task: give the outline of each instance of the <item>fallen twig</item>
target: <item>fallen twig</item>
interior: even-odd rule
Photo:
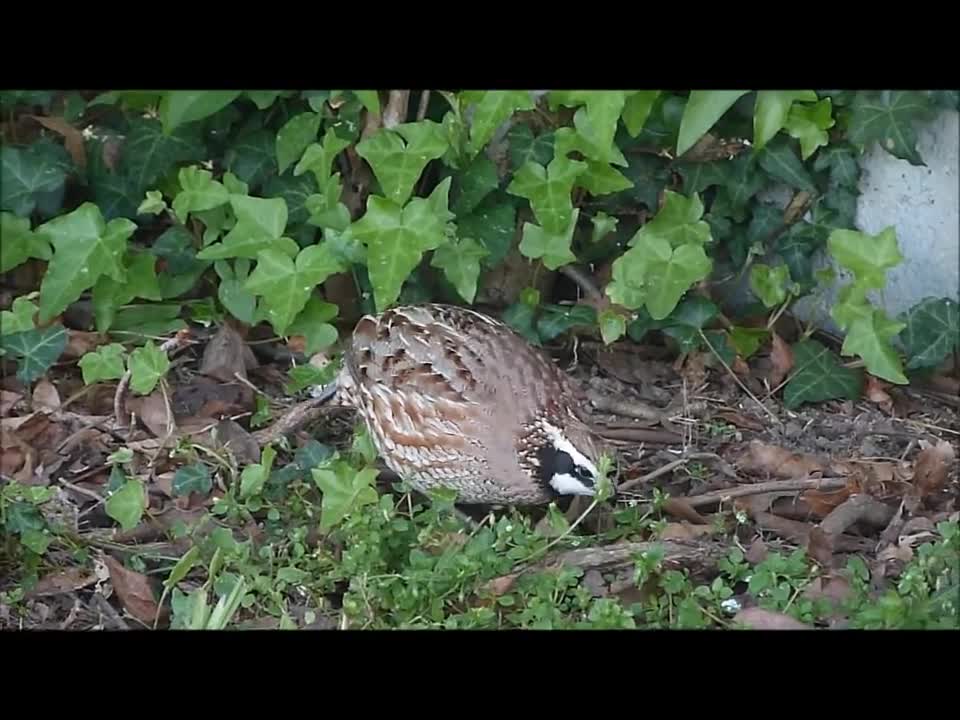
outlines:
[[[387,102],[382,114],[382,123],[384,128],[391,129],[405,121],[407,115],[410,90],[390,90]]]
[[[103,615],[110,620],[114,627],[119,630],[130,630],[129,626],[119,614],[101,594],[95,592],[92,597]]]
[[[565,265],[559,271],[573,281],[584,293],[592,302],[595,306],[608,304],[608,302],[603,294],[596,284],[592,277],[576,266]]]
[[[706,506],[726,500],[771,492],[786,492],[810,489],[830,490],[844,488],[848,482],[845,478],[823,477],[825,478],[805,478],[763,482],[746,485],[738,487],[705,493],[685,498],[692,507],[697,508]]]
[[[663,445],[673,445],[681,442],[682,438],[679,434],[668,431],[645,428],[613,428],[598,426],[595,431],[606,440],[617,440],[638,443],[645,443]]]
[[[832,510],[820,523],[820,530],[829,535],[839,535],[858,522],[863,521],[875,527],[885,527],[896,513],[891,507],[868,495],[858,494],[849,498]]]
[[[624,491],[642,483],[648,482],[672,471],[677,468],[682,466],[693,460],[697,460],[718,459],[717,455],[713,453],[691,453],[681,458],[680,458],[642,476],[628,480],[617,488],[618,493]]]
[[[268,427],[252,433],[252,437],[261,447],[265,447],[285,434],[293,431],[312,421],[322,415],[324,410],[323,406],[329,400],[332,389],[315,398],[310,399],[297,404],[292,407],[274,423]]]
[[[617,398],[613,397],[591,390],[587,392],[589,400],[599,411],[611,413],[625,417],[629,417],[655,423],[661,422],[666,415],[666,411],[638,400]]]

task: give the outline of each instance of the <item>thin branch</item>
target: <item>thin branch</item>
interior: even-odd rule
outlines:
[[[695,508],[703,507],[726,500],[760,494],[776,492],[786,492],[810,489],[829,490],[834,490],[846,487],[847,479],[839,477],[826,477],[822,478],[804,478],[756,483],[738,487],[705,493],[695,496],[685,498],[688,504]]]
[[[422,90],[420,97],[417,115],[417,122],[424,120],[427,112],[431,93],[431,90]]]
[[[586,296],[596,303],[601,303],[605,302],[605,298],[603,294],[597,286],[592,277],[576,266],[567,265],[560,268],[560,272],[576,283]]]

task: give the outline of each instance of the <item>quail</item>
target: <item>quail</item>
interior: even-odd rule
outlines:
[[[456,490],[458,504],[542,505],[566,496],[595,495],[599,474],[597,468],[601,444],[585,422],[586,395],[574,380],[505,323],[464,307],[438,304],[400,306],[360,318],[347,344],[342,367],[334,383],[323,391],[325,400],[357,410],[385,464],[420,493],[439,488]]]

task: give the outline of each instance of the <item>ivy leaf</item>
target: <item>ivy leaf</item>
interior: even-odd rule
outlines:
[[[813,340],[804,340],[792,346],[796,371],[784,389],[784,406],[792,410],[805,403],[815,403],[833,399],[855,400],[860,397],[862,391],[863,375],[861,371],[842,367],[837,356],[821,344]]]
[[[78,362],[85,386],[106,380],[121,379],[125,371],[124,362],[124,349],[122,345],[114,343],[102,346],[95,351],[86,353]]]
[[[169,134],[182,125],[203,119],[216,113],[228,105],[241,95],[242,91],[228,90],[177,90],[166,92],[160,103],[159,114],[165,132]]]
[[[127,267],[125,281],[119,282],[107,275],[102,275],[94,286],[92,302],[97,328],[102,333],[110,328],[118,308],[129,303],[136,297],[157,301],[161,300],[163,296],[155,269],[156,257],[149,253],[135,254]]]
[[[242,322],[251,325],[255,323],[257,302],[255,297],[245,286],[250,270],[250,260],[245,258],[237,258],[233,265],[223,260],[219,260],[214,263],[214,267],[217,274],[221,279],[217,291],[219,300],[230,314]]]
[[[586,142],[585,155],[598,163],[606,163],[621,152],[614,145],[614,139],[620,117],[625,107],[626,97],[623,91],[585,91],[586,99],[586,107],[577,110],[574,116],[574,126],[579,136]]]
[[[41,283],[40,298],[40,323],[47,322],[65,309],[87,289],[93,286],[102,275],[108,275],[121,283],[124,279],[122,260],[128,239],[136,229],[136,224],[120,217],[105,224],[99,208],[87,201],[71,213],[56,218],[38,227],[35,231],[49,240],[54,248],[54,254]]]
[[[679,193],[666,190],[664,204],[654,217],[637,232],[628,244],[633,246],[650,237],[656,237],[665,240],[673,247],[679,247],[686,244],[704,245],[710,241],[710,226],[702,219],[704,207],[698,195],[688,198]]]
[[[131,121],[129,131],[123,145],[121,159],[123,174],[129,182],[125,183],[140,197],[178,164],[189,162],[199,162],[204,159],[204,149],[198,127],[183,127],[171,133],[165,133],[160,122],[151,118],[136,118]]]
[[[261,462],[247,465],[241,473],[240,496],[242,501],[260,494],[269,476],[276,456],[276,451],[273,447],[268,445],[262,452]]]
[[[693,295],[677,306],[669,315],[667,322],[671,325],[687,327],[697,330],[704,328],[719,312],[717,305],[701,295]]]
[[[858,355],[864,360],[868,373],[897,384],[907,384],[908,380],[903,374],[901,361],[890,341],[906,327],[905,323],[890,319],[880,310],[875,310],[870,315],[856,319],[851,323],[841,350],[844,355]]]
[[[800,142],[802,159],[806,161],[819,147],[827,145],[829,140],[826,130],[834,126],[835,122],[832,116],[832,108],[830,99],[825,99],[815,104],[807,106],[795,105],[791,110],[785,126],[789,134]]]
[[[319,194],[314,194],[307,197],[304,205],[309,214],[308,223],[326,230],[332,229],[338,232],[344,232],[350,224],[351,220],[349,209],[341,202],[342,192],[342,185],[339,172],[328,179],[325,186]]]
[[[301,157],[306,149],[316,138],[320,129],[321,119],[320,114],[312,112],[304,112],[290,118],[278,132],[276,139],[276,152],[278,171],[281,174],[291,165]]]
[[[730,341],[738,354],[745,359],[749,358],[758,350],[762,343],[769,335],[769,331],[764,328],[756,328],[735,326],[730,329],[729,336]]]
[[[137,526],[147,506],[146,490],[142,482],[137,478],[127,478],[123,485],[111,494],[105,504],[105,511],[107,515],[118,523],[123,530],[131,530]]]
[[[858,198],[858,194],[853,190],[846,188],[836,188],[827,193],[823,198],[823,205],[836,213],[835,225],[843,227],[849,227],[854,226],[856,217]]]
[[[917,149],[917,137],[913,123],[929,116],[929,106],[922,94],[916,91],[886,90],[878,92],[858,92],[851,105],[851,113],[848,125],[848,138],[852,143],[863,146],[878,142],[887,152],[916,166],[925,165]]]
[[[50,245],[47,239],[31,230],[30,218],[18,217],[12,213],[5,212],[0,215],[0,236],[2,240],[0,244],[0,273],[5,273],[32,258],[44,260],[50,260],[52,256]]]
[[[643,128],[655,104],[661,93],[659,90],[642,90],[632,92],[626,99],[622,114],[623,123],[631,137],[636,138]]]
[[[181,223],[186,223],[188,213],[210,210],[225,204],[230,200],[230,194],[223,184],[214,180],[212,172],[193,166],[181,168],[178,174],[181,190],[174,199],[173,204],[174,212]]]
[[[212,488],[212,480],[210,476],[208,467],[202,463],[199,462],[177,468],[172,483],[172,492],[175,497],[183,497],[195,492],[205,496]]]
[[[746,231],[746,242],[751,245],[758,244],[762,246],[768,238],[772,237],[774,233],[782,227],[784,222],[782,209],[772,204],[758,203],[753,206],[753,214]]]
[[[781,137],[772,141],[761,151],[757,155],[760,166],[772,176],[784,182],[790,187],[806,191],[815,194],[817,190],[815,183],[794,149],[786,139]]]
[[[294,175],[298,176],[308,171],[312,172],[316,178],[318,187],[325,188],[330,177],[336,156],[350,145],[350,141],[340,138],[331,127],[325,132],[322,143],[314,143],[308,146],[294,169]]]
[[[781,304],[786,300],[790,278],[789,269],[785,264],[773,268],[760,262],[752,266],[749,279],[751,290],[763,303],[769,309]]]
[[[831,145],[820,151],[814,163],[814,169],[818,171],[829,170],[829,185],[831,190],[839,188],[854,190],[858,185],[860,173],[860,167],[853,149],[847,145]]]
[[[336,304],[326,302],[315,296],[311,296],[303,310],[289,328],[287,333],[291,336],[303,336],[306,340],[305,353],[312,355],[331,346],[336,342],[338,335],[336,327],[328,322],[337,316],[339,309]]]
[[[619,218],[613,216],[609,216],[603,212],[599,212],[590,219],[594,227],[591,239],[591,243],[598,243],[609,234],[615,231],[619,223]]]
[[[604,154],[605,160],[599,161],[594,158],[600,155],[594,146],[592,141],[575,129],[568,127],[561,127],[554,134],[555,139],[554,144],[555,156],[567,157],[574,151],[586,157],[588,163],[601,164],[607,163],[617,165],[621,167],[627,167],[629,163],[621,151],[615,145],[611,145],[610,150]]]
[[[8,335],[0,335],[0,346],[18,360],[18,370],[16,375],[24,384],[29,384],[44,374],[62,354],[67,345],[67,333],[64,327],[58,324],[41,329],[36,328]]]
[[[586,169],[577,179],[577,184],[583,187],[593,196],[597,196],[619,192],[632,188],[634,184],[610,164],[588,160]]]
[[[900,336],[909,359],[907,369],[915,369],[936,367],[952,352],[960,348],[960,313],[956,302],[948,298],[927,298],[911,308],[900,317],[905,326]]]
[[[369,163],[386,197],[399,205],[405,204],[412,194],[415,185],[427,164],[432,160],[442,157],[449,146],[447,137],[440,124],[427,120],[416,123],[409,123],[396,126],[393,130],[382,129],[356,146],[356,152]]]
[[[465,237],[454,243],[449,243],[438,248],[433,254],[431,266],[442,269],[446,277],[454,286],[461,297],[469,303],[473,303],[477,289],[477,284],[481,269],[481,260],[489,254],[488,250],[472,238]]]
[[[322,492],[321,516],[319,526],[320,532],[327,532],[335,526],[351,513],[366,505],[375,504],[379,498],[373,485],[379,472],[374,468],[366,468],[358,473],[348,467],[337,472],[327,469],[313,468],[311,472],[315,482]]]
[[[469,147],[471,154],[476,154],[492,139],[498,127],[518,110],[530,110],[534,108],[534,103],[530,92],[523,90],[499,91],[501,90],[480,92],[470,125],[470,136]]]
[[[224,161],[227,169],[252,187],[258,187],[269,176],[277,173],[274,135],[264,130],[259,130],[249,134],[239,137],[224,154]]]
[[[682,116],[676,148],[677,157],[682,155],[699,141],[737,100],[750,91],[702,91],[692,90],[690,94]]]
[[[578,175],[586,169],[586,163],[571,160],[561,155],[557,155],[547,168],[535,163],[527,163],[516,174],[507,189],[508,193],[528,199],[537,220],[546,232],[556,235],[561,235],[569,228],[573,209],[571,194],[574,183]]]
[[[533,259],[541,259],[544,265],[551,270],[555,270],[562,266],[576,261],[576,257],[570,249],[579,214],[579,207],[572,212],[568,227],[562,233],[550,233],[545,228],[529,223],[524,223],[522,239],[519,248],[520,252],[526,257]]]
[[[370,196],[365,215],[351,226],[352,234],[364,243],[368,252],[368,269],[374,292],[375,304],[378,311],[386,309],[398,298],[403,283],[421,260],[424,251],[437,249],[445,240],[444,221],[436,215],[428,200],[415,198],[402,208],[396,203],[386,198]]]
[[[509,145],[510,170],[515,172],[529,161],[546,167],[553,160],[555,136],[553,132],[546,132],[534,137],[532,128],[525,124],[515,124],[508,132],[506,137]]]
[[[354,94],[368,111],[375,115],[379,115],[381,112],[378,91],[374,90],[352,90]]]
[[[0,311],[0,335],[9,335],[31,330],[35,327],[34,318],[38,309],[36,305],[25,297],[21,296],[14,299],[10,310]]]
[[[476,238],[489,253],[483,263],[489,267],[495,267],[506,257],[513,243],[516,231],[516,209],[512,203],[507,200],[502,200],[493,205],[486,203],[469,215],[457,219],[457,225],[460,236]]]
[[[153,391],[157,384],[166,374],[170,366],[170,361],[166,354],[150,340],[143,346],[135,349],[130,355],[128,362],[128,367],[132,374],[130,386],[133,391],[141,395],[148,395]]]
[[[612,267],[612,278],[610,283],[606,286],[605,291],[614,303],[632,310],[641,308],[645,302],[648,290],[647,279],[649,264],[647,255],[636,248],[630,248],[620,257],[615,260]]]
[[[676,167],[683,181],[683,193],[688,196],[700,193],[712,186],[726,184],[731,175],[731,163],[727,159],[707,162],[677,162]]]
[[[62,192],[70,166],[69,159],[62,147],[56,146],[60,153],[59,159],[53,163],[45,150],[46,144],[38,142],[26,148],[19,148],[6,145],[0,149],[0,209],[11,212],[19,217],[27,217],[34,212],[41,197]]]
[[[626,319],[622,314],[607,308],[602,311],[598,317],[598,323],[603,341],[607,346],[616,341],[626,333]]]
[[[284,335],[293,321],[304,308],[314,288],[328,277],[346,269],[327,243],[307,247],[298,253],[295,261],[288,255],[273,249],[261,251],[258,256],[258,265],[245,284],[247,290],[263,297],[266,314],[276,332]]]
[[[586,305],[544,305],[542,309],[543,313],[536,323],[538,333],[542,341],[550,341],[575,326],[594,326],[597,322],[597,313],[593,308]]]
[[[286,201],[282,198],[260,198],[230,195],[230,203],[238,222],[225,237],[222,242],[213,244],[205,248],[198,254],[197,258],[212,260],[239,257],[255,258],[259,252],[274,245],[281,238],[288,221],[288,210]]]
[[[262,90],[258,91],[246,91],[245,95],[252,100],[259,110],[264,110],[270,107],[279,97],[283,91],[277,91]]]
[[[828,239],[828,249],[834,259],[854,274],[858,283],[867,288],[880,289],[884,287],[886,271],[902,262],[903,258],[898,247],[895,229],[891,225],[875,235],[851,230],[833,230]]]
[[[266,198],[276,199],[281,197],[285,202],[288,210],[287,233],[295,233],[297,237],[301,237],[300,232],[309,233],[301,244],[308,244],[313,242],[315,232],[312,227],[305,227],[311,214],[306,207],[306,200],[316,193],[318,189],[314,178],[310,176],[297,177],[289,175],[270,177],[262,188],[262,195]]]
[[[736,159],[727,162],[729,169],[729,174],[722,183],[716,198],[711,208],[711,214],[731,217],[740,223],[744,218],[744,211],[751,198],[764,189],[767,183],[765,176],[761,173],[757,172],[755,159],[751,150],[740,154]]]
[[[753,143],[756,150],[760,150],[786,125],[791,109],[795,102],[817,102],[818,96],[814,90],[762,90],[758,92],[754,113],[754,130]]]
[[[457,175],[457,196],[452,208],[453,213],[459,217],[470,213],[493,191],[500,185],[496,167],[491,159],[485,154],[481,153],[474,157],[470,164]]]
[[[712,263],[700,245],[685,244],[673,249],[668,240],[659,236],[649,236],[630,251],[637,250],[648,253],[651,257],[648,269],[651,278],[650,289],[646,302],[646,306],[651,316],[658,321],[665,318],[673,311],[680,299],[692,284],[707,277],[712,268]]]
[[[147,191],[145,198],[137,208],[137,214],[145,214],[158,215],[168,209],[167,205],[160,191]]]

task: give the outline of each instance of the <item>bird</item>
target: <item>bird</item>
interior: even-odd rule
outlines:
[[[598,462],[604,447],[585,419],[586,395],[578,383],[506,323],[466,307],[434,303],[397,306],[361,317],[345,344],[342,365],[333,383],[321,390],[322,400],[354,409],[365,424],[375,447],[386,466],[422,494],[439,488],[455,491],[457,504],[528,506],[544,505],[572,496],[596,496],[598,492]]]

